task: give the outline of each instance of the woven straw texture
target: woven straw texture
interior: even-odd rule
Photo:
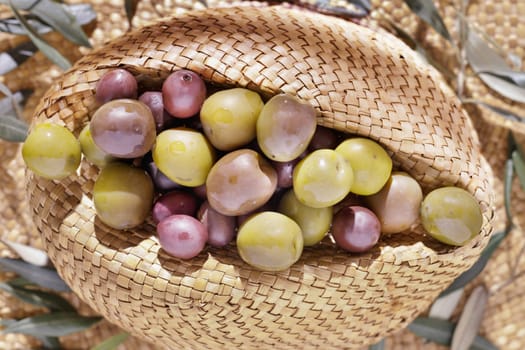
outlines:
[[[523,239],[525,223],[525,194],[516,180],[512,189],[512,209],[515,228],[496,252],[481,275],[467,287],[465,293],[468,297],[470,289],[482,283],[492,291],[482,323],[480,333],[501,349],[523,349],[525,345],[525,306],[523,302],[525,286],[525,259],[517,257],[524,246]],[[471,24],[484,32],[506,53],[513,53],[523,62],[525,58],[525,4],[518,0],[491,1],[471,0],[467,8],[466,15]],[[504,165],[507,154],[507,141],[510,129],[514,133],[520,145],[525,145],[523,135],[523,124],[508,121],[485,107],[468,105],[467,107],[482,144],[482,152],[494,170],[494,187],[496,210],[494,225],[495,231],[501,231],[505,224],[503,202]],[[435,61],[452,71],[457,72],[458,67],[454,50],[448,43],[415,16],[401,0],[374,0],[372,17],[378,20],[385,17],[389,18],[419,41]],[[525,115],[524,105],[504,98],[490,89],[478,78],[468,73],[467,77],[465,95],[514,112],[519,115]],[[409,330],[404,330],[387,339],[386,348],[390,350],[405,349],[445,349],[415,336]],[[460,0],[440,0],[435,2],[447,26],[456,42],[458,37],[456,30]],[[461,311],[463,303],[459,304],[454,317],[456,319]],[[449,83],[455,86],[455,80]]]
[[[108,319],[134,334],[156,343],[175,348],[267,347],[290,348],[338,348],[357,347],[371,343],[403,327],[422,311],[455,277],[473,263],[485,245],[491,232],[492,208],[491,170],[479,151],[479,144],[472,125],[453,94],[435,71],[419,60],[412,51],[391,36],[378,34],[342,20],[280,8],[233,8],[195,12],[131,33],[84,57],[48,91],[37,109],[35,123],[47,121],[62,123],[78,134],[95,109],[94,88],[102,74],[113,67],[122,66],[154,86],[176,68],[190,68],[215,84],[245,86],[268,96],[280,92],[294,93],[313,104],[319,112],[319,124],[376,139],[392,153],[396,166],[412,174],[426,189],[451,184],[466,188],[479,199],[484,213],[484,226],[480,235],[465,247],[453,249],[436,243],[422,235],[421,229],[382,239],[377,248],[368,254],[350,256],[327,244],[306,250],[298,263],[282,273],[265,273],[251,269],[238,258],[235,248],[208,250],[195,259],[181,262],[160,251],[151,223],[127,233],[111,230],[96,220],[90,194],[98,170],[83,163],[79,175],[60,182],[47,181],[28,173],[27,184],[36,224],[42,234],[47,251],[64,279],[82,299]]]

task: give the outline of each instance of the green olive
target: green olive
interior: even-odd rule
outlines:
[[[481,229],[483,221],[482,213],[478,202],[470,193],[463,189],[456,187],[450,186],[436,189],[430,192],[424,199],[421,206],[421,220],[424,228],[434,238],[446,244],[460,246],[464,245],[479,233]]]
[[[276,212],[267,211],[255,214],[246,220],[239,230],[237,238],[237,246],[239,254],[246,263],[264,271],[281,271],[287,269],[299,259],[303,250],[303,238],[300,227],[295,221],[284,215]]]
[[[320,208],[314,208],[306,206],[299,201],[295,195],[293,190],[288,190],[281,198],[279,205],[279,212],[280,212],[297,222],[301,229],[305,246],[312,246],[320,242],[325,237],[329,230],[332,222],[333,215],[333,211],[332,207]]]
[[[80,143],[82,152],[87,160],[98,167],[102,168],[110,162],[115,160],[116,158],[108,154],[98,147],[93,140],[91,133],[89,124],[87,124],[80,133],[79,138]]]
[[[22,155],[26,165],[32,171],[39,176],[49,179],[62,179],[74,173],[77,169],[81,160],[81,150],[80,143],[70,131],[64,126],[48,122],[36,125],[27,137],[22,147]]]
[[[214,150],[203,134],[195,130],[184,128],[176,128],[163,131],[157,137],[152,153],[154,162],[160,171],[173,181],[183,186],[196,187],[204,184],[211,168],[214,162],[215,156]]]
[[[200,118],[204,132],[213,146],[220,150],[226,151],[235,149],[247,144],[256,138],[256,123],[260,112],[263,107],[263,102],[258,93],[244,88],[234,88],[217,92],[210,96],[205,100],[200,112]]]
[[[336,147],[335,151],[342,155],[352,166],[354,176],[354,180],[351,188],[351,192],[360,195],[370,195],[378,192],[385,184],[389,179],[392,169],[392,160],[386,151],[376,142],[367,138],[358,137],[348,139],[344,141]]]
[[[112,162],[102,169],[94,185],[93,192],[93,200],[97,215],[100,220],[109,226],[118,229],[127,229],[135,227],[143,223],[151,211],[153,201],[154,191],[152,180],[146,172],[129,164],[118,162]]]
[[[310,207],[317,208],[329,207],[334,205],[345,198],[350,191],[353,181],[353,171],[349,162],[341,155],[333,150],[327,149],[321,149],[313,152],[300,161],[296,166],[293,173],[293,188],[298,199],[304,204]]]

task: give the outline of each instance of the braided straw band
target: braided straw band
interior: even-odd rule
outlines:
[[[35,123],[51,120],[65,125],[78,134],[96,108],[94,89],[102,74],[113,67],[123,67],[135,74],[142,83],[157,86],[170,72],[180,68],[189,68],[214,84],[248,87],[267,96],[281,92],[295,94],[313,104],[317,108],[319,124],[378,140],[392,155],[397,166],[416,177],[426,190],[437,186],[454,184],[472,192],[483,206],[484,222],[481,234],[466,246],[459,248],[446,247],[423,235],[420,227],[406,233],[383,237],[377,247],[367,254],[354,255],[340,251],[328,242],[304,250],[302,258],[288,270],[278,273],[261,272],[248,266],[239,258],[234,244],[222,249],[209,248],[192,260],[177,260],[160,249],[152,222],[127,232],[110,229],[96,218],[90,193],[99,170],[83,161],[79,174],[60,182],[41,179],[28,172],[27,181],[36,223],[43,236],[46,248],[59,273],[77,294],[102,315],[135,335],[174,349],[267,348],[349,348],[369,344],[407,325],[458,275],[472,265],[490,237],[492,216],[491,172],[479,151],[477,137],[468,118],[439,76],[396,39],[338,19],[282,8],[247,8],[243,7],[192,12],[133,32],[84,57],[49,90],[37,108]]]

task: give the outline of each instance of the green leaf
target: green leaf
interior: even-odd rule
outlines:
[[[474,341],[470,347],[470,350],[498,350],[498,348],[493,344],[485,338],[480,336],[477,336],[474,340]]]
[[[507,222],[510,223],[512,222],[511,197],[512,197],[512,185],[514,177],[514,163],[512,157],[505,162],[504,183],[504,204]]]
[[[76,44],[87,47],[91,47],[88,38],[74,16],[69,12],[65,6],[55,1],[49,0],[0,0],[0,4],[6,4],[21,10],[25,10],[37,16],[59,32],[66,38]],[[20,21],[19,17],[15,13],[15,17]]]
[[[413,333],[418,336],[441,345],[450,346],[452,335],[456,327],[455,323],[445,320],[423,317],[417,317],[412,323],[408,325],[408,329]],[[497,350],[497,348],[487,340],[481,336],[477,335],[469,349],[470,350]]]
[[[15,16],[25,28],[29,37],[38,48],[41,51],[55,64],[64,70],[68,70],[71,66],[70,62],[65,58],[55,49],[42,39],[29,25],[24,18],[20,15],[18,11],[13,5],[11,0],[9,0],[9,4]]]
[[[481,101],[470,99],[465,99],[461,102],[466,103],[477,104],[487,108],[494,112],[499,114],[505,118],[506,119],[513,121],[521,122],[525,122],[525,117],[514,113],[505,109],[495,106],[486,103]]]
[[[0,116],[0,139],[2,139],[11,142],[22,142],[26,139],[28,131],[28,127],[27,123],[21,120],[14,116],[10,115]]]
[[[13,319],[0,319],[0,325],[3,327],[7,327],[17,322],[17,320]]]
[[[450,321],[439,319],[434,318],[418,317],[413,322],[408,325],[408,329],[413,333],[418,336],[442,345],[449,346],[452,339],[452,335],[456,325]]]
[[[96,13],[90,4],[68,4],[62,6],[65,6],[67,12],[74,16],[75,20],[80,26],[88,24],[96,19]],[[28,33],[16,18],[5,18],[0,20],[0,31],[17,35],[25,35]],[[35,31],[40,34],[45,34],[54,30],[54,28],[35,15],[30,14],[26,16],[26,20]],[[13,1],[14,5],[21,10],[21,6],[17,6],[18,1]],[[0,3],[8,4],[8,1],[0,1]]]
[[[47,350],[59,350],[61,349],[61,345],[58,337],[53,337],[37,336],[36,338],[40,340],[42,344],[42,349]]]
[[[59,337],[84,330],[91,327],[102,319],[101,317],[88,317],[79,315],[73,312],[57,312],[55,313],[43,314],[19,320],[15,323],[11,324],[2,331],[3,334],[10,333],[18,333],[36,336],[40,336]]]
[[[29,58],[33,56],[36,51],[39,51],[36,47],[31,41],[27,41],[20,44],[15,47],[8,50],[0,53],[0,75],[4,75],[11,71],[15,69]]]
[[[456,278],[450,286],[440,294],[440,297],[444,296],[452,292],[464,287],[478,276],[483,270],[494,252],[499,246],[510,230],[510,229],[500,232],[493,235],[490,240],[486,247],[475,264],[471,268],[464,272]]]
[[[456,290],[445,295],[438,297],[433,303],[428,313],[428,316],[434,318],[446,319],[446,320],[450,319],[452,315],[460,301],[463,295],[463,287]]]
[[[447,40],[451,42],[451,36],[446,27],[437,9],[434,4],[433,0],[404,0],[408,7],[425,22],[431,26],[443,37]]]
[[[6,270],[11,271],[28,280],[44,288],[45,288],[60,292],[67,292],[71,290],[69,288],[55,270],[45,267],[38,267],[18,259],[0,258],[0,266]]]
[[[90,349],[93,350],[113,350],[115,349],[126,340],[129,336],[129,334],[124,332],[121,332],[105,340],[101,343]]]
[[[40,266],[47,266],[49,263],[49,259],[45,251],[26,245],[15,242],[5,239],[0,238],[0,242],[4,244],[13,251],[23,260],[33,265]]]
[[[74,312],[75,310],[68,301],[57,294],[47,292],[35,289],[30,289],[13,285],[8,282],[6,283],[0,282],[0,289],[1,289],[23,301],[34,305],[47,308],[51,310],[68,311]]]
[[[303,6],[311,7],[316,11],[349,18],[360,18],[364,17],[368,15],[371,9],[371,5],[369,0],[346,0],[346,3],[354,5],[353,8],[349,6],[340,5],[333,1],[329,0],[318,0],[314,1],[308,2],[303,2]],[[203,5],[207,7],[207,3]]]
[[[451,350],[462,350],[470,347],[479,332],[488,300],[488,292],[483,285],[478,285],[472,292],[467,300],[454,331],[451,344]]]
[[[490,71],[486,70],[484,71],[480,71],[479,74],[487,74],[492,75],[499,78],[507,81],[521,87],[525,88],[525,72],[513,71]]]
[[[525,162],[518,151],[517,150],[512,153],[512,157],[515,171],[518,176],[520,183],[522,189],[525,190]]]
[[[132,26],[132,21],[136,13],[137,7],[140,0],[125,0],[124,5],[127,18],[129,27],[131,30]]]
[[[523,73],[514,71],[498,53],[490,47],[486,41],[474,30],[470,28],[465,46],[468,61],[473,70],[486,85],[503,96],[518,102],[525,103],[525,87],[515,82],[521,82],[523,78]]]
[[[20,277],[16,277],[12,279],[11,279],[8,281],[9,285],[16,287],[24,287],[24,288],[28,286],[35,286],[35,284],[29,281],[24,278]]]
[[[385,348],[385,340],[383,339],[377,343],[370,346],[369,346],[368,350],[384,350]]]

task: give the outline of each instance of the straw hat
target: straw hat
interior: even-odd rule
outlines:
[[[36,110],[34,124],[46,120],[64,124],[78,134],[94,109],[94,87],[102,74],[112,67],[122,66],[134,73],[161,79],[177,67],[190,68],[216,84],[246,86],[268,96],[282,91],[296,94],[312,103],[318,111],[320,124],[378,140],[390,151],[397,166],[411,173],[427,189],[446,184],[454,184],[470,190],[480,201],[484,214],[484,226],[481,234],[464,248],[445,247],[423,235],[420,229],[383,239],[377,248],[368,254],[350,256],[326,245],[306,250],[298,263],[283,273],[265,273],[252,269],[239,259],[234,247],[218,250],[212,249],[190,261],[181,261],[168,256],[160,250],[151,224],[126,233],[112,230],[98,222],[89,196],[97,170],[83,163],[80,176],[60,182],[47,181],[28,173],[27,182],[36,223],[45,241],[45,247],[62,276],[80,298],[111,321],[134,334],[158,344],[192,348],[241,346],[250,347],[274,345],[285,348],[326,346],[336,348],[367,345],[403,327],[422,311],[454,278],[473,263],[487,242],[491,231],[492,209],[491,171],[480,152],[478,140],[472,125],[453,94],[436,72],[397,39],[338,19],[282,8],[261,9],[250,7],[193,12],[129,34],[80,59],[72,70],[62,75],[43,98]],[[350,89],[354,94],[341,94]]]

